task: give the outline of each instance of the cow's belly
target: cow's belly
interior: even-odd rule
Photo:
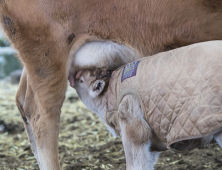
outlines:
[[[88,68],[99,67],[106,67],[111,69],[115,69],[120,66],[127,63],[131,62],[141,57],[141,56],[137,51],[132,48],[128,47],[125,45],[120,45],[116,43],[109,41],[103,41],[105,42],[99,41],[101,42],[89,42],[85,44],[78,50],[73,58],[73,67],[81,68],[90,67]]]

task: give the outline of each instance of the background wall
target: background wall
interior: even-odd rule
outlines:
[[[15,56],[17,52],[13,49],[10,46],[9,42],[7,40],[0,31],[0,79],[2,79],[8,76],[9,76],[10,73],[15,70],[23,68],[21,64]]]

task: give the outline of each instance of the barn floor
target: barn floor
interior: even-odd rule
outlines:
[[[87,110],[79,100],[74,90],[73,91],[70,87],[67,92],[67,96],[62,111],[60,132],[59,145],[60,160],[63,170],[85,170],[91,169],[95,170],[106,169],[111,169],[116,170],[125,169],[125,160],[123,147],[120,139],[113,138],[108,132],[105,127],[94,114]],[[3,170],[37,170],[38,168],[36,161],[31,151],[27,137],[23,127],[22,120],[15,104],[14,99],[17,88],[17,85],[12,85],[6,81],[0,81],[0,169]],[[156,167],[155,165],[156,170],[217,170],[222,169],[222,151],[216,144],[207,149],[196,149],[191,152],[182,154],[174,153],[167,151],[162,153]]]

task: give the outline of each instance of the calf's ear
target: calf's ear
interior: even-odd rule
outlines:
[[[91,87],[90,92],[91,97],[94,98],[98,96],[100,93],[101,95],[101,93],[104,89],[105,85],[105,81],[101,80],[96,80]]]

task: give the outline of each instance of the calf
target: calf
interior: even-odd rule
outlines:
[[[111,133],[121,136],[125,150],[127,169],[144,170],[149,170],[153,169],[160,152],[169,149],[182,152],[191,150],[198,146],[210,144],[214,138],[222,147],[222,48],[222,41],[214,41],[210,42],[196,44],[141,59],[128,64],[120,68],[113,72],[110,79],[110,71],[98,70],[84,70],[75,84],[75,88],[81,99],[88,109],[98,114],[101,119],[107,124]]]
[[[40,170],[60,170],[60,166],[58,156],[58,145],[59,127],[61,108],[64,100],[68,76],[71,86],[75,84],[74,79],[78,71],[85,68],[99,67],[103,67],[115,69],[121,65],[149,55],[202,41],[217,40],[222,40],[222,0],[216,0],[120,0],[31,0],[0,0],[0,23],[3,30],[16,50],[18,50],[18,56],[25,68],[22,75],[21,82],[16,97],[16,103],[20,112],[35,156],[39,164]]]

